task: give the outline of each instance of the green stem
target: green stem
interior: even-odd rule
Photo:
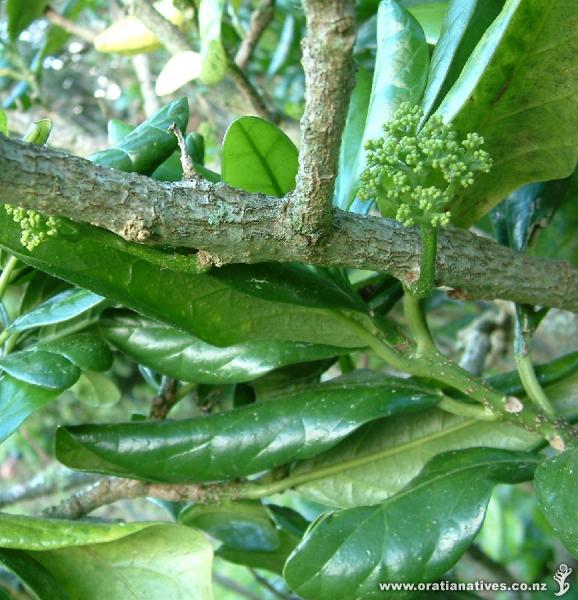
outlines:
[[[420,298],[426,298],[431,296],[435,283],[436,265],[437,243],[437,228],[423,225],[420,228],[422,249],[421,249],[419,281],[410,288],[411,293]]]
[[[403,304],[406,317],[411,331],[417,344],[417,355],[430,354],[437,352],[435,344],[428,326],[425,312],[424,301],[414,295],[406,288],[404,288]]]
[[[7,289],[11,279],[11,277],[18,263],[18,259],[12,256],[7,260],[6,265],[2,272],[0,276],[0,300],[2,299]]]
[[[487,407],[483,407],[478,404],[471,404],[459,401],[456,400],[447,396],[444,396],[437,406],[443,410],[452,414],[468,418],[473,418],[477,420],[489,420],[494,421],[499,418],[496,413]]]
[[[555,411],[544,391],[536,375],[533,364],[529,355],[526,354],[514,356],[518,373],[524,388],[530,400],[545,413],[550,416],[555,416]]]

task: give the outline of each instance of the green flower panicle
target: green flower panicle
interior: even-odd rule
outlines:
[[[12,216],[13,221],[19,224],[21,229],[21,234],[20,241],[27,250],[32,251],[49,238],[58,235],[61,223],[60,219],[51,216],[46,217],[33,210],[15,206],[5,205],[5,209],[8,215]]]
[[[403,103],[396,112],[392,121],[383,126],[384,135],[367,143],[367,167],[361,176],[359,195],[360,200],[376,200],[380,207],[396,207],[396,219],[406,226],[416,225],[434,228],[448,226],[451,216],[448,208],[457,192],[472,185],[476,174],[490,172],[492,160],[487,152],[481,149],[485,139],[475,133],[469,133],[460,141],[458,133],[439,116],[432,116],[423,127],[418,129],[424,113],[420,108],[409,103]]]

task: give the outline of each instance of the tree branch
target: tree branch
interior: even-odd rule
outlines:
[[[308,32],[302,42],[302,61],[306,82],[305,109],[301,124],[301,145],[297,186],[293,196],[290,209],[293,226],[296,231],[311,237],[311,241],[315,242],[329,233],[331,225],[331,207],[337,169],[339,149],[354,80],[353,46],[355,41],[355,2],[351,0],[303,0]]]
[[[332,210],[332,230],[321,243],[312,248],[307,237],[294,231],[288,213],[288,198],[275,198],[233,189],[224,184],[212,184],[206,181],[157,182],[150,178],[105,168],[49,148],[27,144],[0,136],[0,201],[103,227],[129,240],[201,249],[218,258],[223,263],[251,263],[267,261],[312,263],[322,266],[338,266],[386,272],[408,284],[414,279],[420,256],[420,233],[391,220]],[[551,306],[578,312],[578,270],[566,262],[546,260],[521,254],[464,230],[451,228],[440,233],[436,284],[454,289],[460,298],[505,299],[524,304]]]
[[[274,16],[275,0],[260,0],[251,17],[248,31],[242,41],[235,56],[235,63],[242,71],[246,70],[251,59],[253,53],[262,35]]]

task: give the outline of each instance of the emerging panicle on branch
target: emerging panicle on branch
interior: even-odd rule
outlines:
[[[32,251],[49,238],[58,235],[60,228],[61,220],[52,216],[46,217],[34,210],[9,205],[5,205],[5,209],[15,222],[19,224],[21,229],[21,236],[20,241],[27,250]]]
[[[435,228],[449,224],[451,214],[448,209],[455,194],[461,189],[472,186],[476,173],[488,173],[493,163],[488,153],[481,149],[485,139],[475,133],[469,133],[460,142],[458,133],[449,124],[445,124],[440,116],[432,116],[423,127],[418,129],[423,113],[420,108],[409,103],[403,103],[396,112],[392,121],[383,126],[384,135],[366,144],[368,166],[361,176],[360,199],[365,200],[375,199],[383,212],[395,211],[396,218],[406,226],[418,225]]]

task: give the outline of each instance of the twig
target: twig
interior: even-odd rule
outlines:
[[[234,483],[229,483],[205,485],[195,484],[164,484],[150,483],[143,481],[113,477],[107,477],[101,479],[92,485],[79,491],[56,506],[47,508],[42,512],[43,516],[51,518],[78,519],[101,507],[118,501],[143,497],[151,497],[175,502],[190,501],[202,504],[214,504],[226,498],[234,500],[240,497],[241,485]]]
[[[72,471],[61,467],[57,469],[44,471],[38,474],[26,484],[12,486],[4,491],[0,493],[0,508],[23,501],[29,500],[50,495],[54,493],[67,490],[94,482],[98,477],[96,474]]]
[[[132,56],[132,65],[138,81],[143,99],[144,110],[147,117],[157,112],[160,107],[160,103],[156,94],[151,73],[149,59],[147,54],[143,53]]]
[[[167,50],[174,55],[189,51],[193,49],[187,38],[180,30],[167,20],[152,6],[148,0],[132,0],[133,12],[161,41]],[[276,118],[268,109],[261,95],[245,75],[236,65],[233,60],[229,60],[229,73],[239,90],[250,103],[257,115],[269,119]]]
[[[176,394],[176,380],[168,377],[163,377],[159,394],[153,399],[149,416],[149,420],[164,420],[180,398]]]
[[[50,148],[27,144],[0,136],[0,202],[37,210],[43,214],[67,217],[77,222],[92,223],[130,240],[135,239],[135,221],[151,232],[151,240],[159,244],[201,249],[219,258],[220,264],[266,262],[302,262],[326,266],[340,266],[388,273],[403,282],[410,280],[419,256],[420,242],[416,231],[386,219],[362,216],[333,210],[333,228],[325,244],[311,249],[300,234],[295,232],[287,216],[288,200],[232,189],[226,185],[194,182],[160,183],[148,177],[108,169]],[[525,255],[461,229],[449,228],[440,233],[437,267],[438,285],[458,289],[461,298],[491,300],[501,298],[521,303],[562,308],[578,312],[578,270],[568,263]],[[21,246],[10,244],[6,232],[0,230],[0,243],[24,262],[34,261]]]
[[[287,594],[279,590],[265,577],[261,575],[254,569],[249,569],[251,573],[255,579],[259,584],[265,588],[272,594],[281,600],[298,600],[297,597],[290,594]]]
[[[217,573],[213,573],[213,578],[216,583],[240,595],[241,596],[250,600],[262,600],[262,598],[251,591],[245,588],[227,577],[221,575]]]
[[[180,159],[183,172],[183,179],[188,180],[194,180],[200,178],[194,166],[192,159],[188,153],[185,140],[179,128],[174,123],[169,127],[169,131],[173,133],[176,136],[180,152]]]
[[[251,15],[249,28],[239,47],[235,57],[235,63],[242,71],[246,70],[255,49],[263,33],[271,21],[274,15],[275,5],[275,0],[261,0]]]
[[[478,563],[492,575],[496,578],[497,581],[510,584],[514,582],[512,574],[500,563],[496,561],[489,556],[476,544],[473,544],[468,548],[467,553],[471,559]]]
[[[49,7],[46,10],[44,14],[47,19],[52,23],[60,27],[69,33],[92,45],[93,45],[96,37],[95,33],[88,29],[78,25],[69,19],[61,15],[53,9]]]
[[[292,224],[295,230],[307,236],[310,243],[314,243],[331,230],[331,206],[336,175],[340,143],[354,80],[353,46],[355,41],[355,0],[304,0],[303,4],[308,32],[302,42],[303,64],[306,86],[304,115],[301,121],[301,147],[296,189],[293,195],[290,209]]]

